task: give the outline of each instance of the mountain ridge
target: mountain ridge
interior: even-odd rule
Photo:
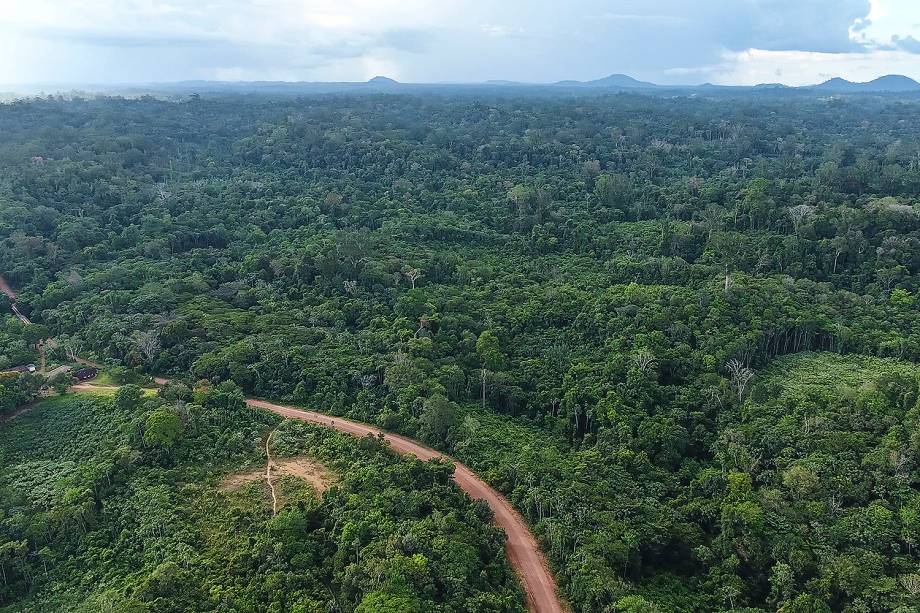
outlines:
[[[620,73],[616,73],[601,78],[587,81],[567,80],[559,81],[552,84],[554,86],[583,87],[607,87],[630,88],[657,88],[662,86],[657,84],[645,81],[638,80],[628,75]]]
[[[56,92],[63,93],[117,95],[139,95],[154,92],[172,95],[239,93],[245,94],[261,93],[284,95],[361,92],[376,93],[388,93],[437,90],[442,88],[461,89],[489,88],[513,91],[519,89],[548,91],[555,90],[568,93],[583,92],[655,92],[665,94],[669,92],[709,93],[756,92],[809,92],[834,95],[871,93],[876,94],[894,93],[907,94],[920,93],[920,82],[904,75],[888,74],[866,82],[857,82],[835,77],[814,85],[792,86],[780,83],[763,83],[754,85],[696,84],[660,84],[639,80],[623,73],[615,73],[604,77],[587,81],[567,80],[552,82],[529,82],[497,79],[478,82],[457,82],[423,83],[401,82],[383,75],[374,76],[366,81],[321,82],[317,81],[223,81],[189,80],[172,82],[101,84],[53,83],[38,83],[13,86],[6,98],[14,99],[19,95],[45,95]],[[1,83],[0,90],[12,87]]]
[[[850,92],[901,92],[920,91],[920,83],[909,77],[897,74],[888,74],[866,82],[856,82],[847,80],[840,77],[835,77],[824,82],[810,87],[812,89],[845,93]]]

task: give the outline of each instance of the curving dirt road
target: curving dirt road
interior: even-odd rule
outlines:
[[[556,593],[556,583],[534,537],[524,521],[507,500],[464,465],[444,454],[405,437],[383,431],[368,425],[344,419],[255,399],[247,399],[249,406],[273,412],[281,416],[326,426],[357,437],[382,435],[393,449],[401,453],[414,455],[423,460],[438,458],[455,463],[455,481],[471,498],[485,501],[493,511],[495,524],[503,529],[507,535],[506,550],[509,561],[518,574],[527,597],[528,609],[534,613],[561,613],[566,610]]]
[[[482,480],[470,469],[449,456],[421,444],[411,439],[354,421],[256,399],[246,399],[247,404],[252,407],[273,412],[283,417],[321,425],[360,438],[370,435],[383,437],[389,444],[391,448],[400,453],[413,455],[424,461],[436,458],[452,462],[455,466],[454,478],[457,483],[472,499],[485,501],[493,512],[495,524],[504,530],[506,537],[506,555],[519,577],[527,599],[528,610],[533,613],[562,613],[568,610],[557,595],[557,586],[536,540],[523,519],[505,498]],[[70,390],[81,391],[117,390],[117,387],[85,384],[75,384]],[[271,485],[270,458],[266,471],[266,477]],[[268,454],[268,440],[265,450]]]
[[[256,399],[246,399],[249,406],[273,412],[284,417],[322,425],[356,437],[372,436],[382,436],[394,450],[400,453],[413,455],[424,461],[436,458],[452,462],[455,466],[454,478],[457,483],[472,499],[485,501],[493,512],[495,524],[504,530],[506,537],[506,553],[510,563],[518,575],[526,596],[528,608],[531,613],[563,613],[567,611],[557,594],[557,586],[536,540],[523,519],[505,498],[487,484],[467,467],[448,456],[408,438],[357,422]],[[0,290],[14,301],[17,295],[0,275]],[[75,391],[87,391],[103,389],[103,387],[77,383],[71,389]],[[77,362],[85,365],[99,367],[96,363],[77,358]],[[26,324],[31,323],[13,305],[13,310]],[[155,384],[162,385],[169,383],[167,379],[154,377]],[[271,484],[270,470],[271,462],[269,458],[266,476]],[[7,416],[6,421],[29,409],[24,407],[22,411]],[[105,389],[118,389],[106,385]]]

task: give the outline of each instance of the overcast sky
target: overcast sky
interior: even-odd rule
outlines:
[[[565,79],[591,79],[618,72],[661,83],[698,83],[751,84],[764,82],[815,83],[837,75],[861,81],[894,72],[920,79],[920,0],[235,0],[0,0],[0,83],[135,83],[200,79],[223,80],[363,80],[381,74],[406,82],[476,81],[502,79],[543,82]]]

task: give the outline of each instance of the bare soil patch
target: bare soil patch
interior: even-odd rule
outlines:
[[[238,490],[247,484],[256,481],[264,480],[265,477],[263,469],[254,469],[254,470],[242,473],[237,473],[226,476],[221,482],[219,490],[223,492],[229,492]]]
[[[320,495],[334,482],[334,476],[331,471],[318,461],[307,457],[300,456],[287,458],[272,458],[271,473],[273,480],[285,476],[290,476],[306,482]],[[250,483],[257,481],[266,482],[266,471],[263,467],[248,471],[229,475],[222,480],[219,490],[225,492],[235,491]]]
[[[322,494],[334,482],[334,476],[324,465],[312,459],[304,457],[273,459],[273,471],[280,476],[289,475],[307,482],[316,490],[318,494]]]

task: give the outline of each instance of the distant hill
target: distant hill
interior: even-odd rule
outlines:
[[[0,94],[0,100],[26,95],[41,95],[58,92],[80,95],[99,93],[110,95],[188,95],[194,93],[205,95],[236,94],[264,94],[281,97],[333,93],[360,93],[377,94],[472,91],[478,88],[490,88],[494,91],[514,91],[527,89],[531,93],[557,91],[586,95],[608,92],[631,92],[662,95],[693,95],[697,94],[730,95],[754,92],[772,95],[796,95],[796,92],[826,94],[895,93],[909,95],[920,94],[920,83],[904,75],[888,75],[863,83],[850,81],[837,77],[816,85],[790,86],[778,83],[765,83],[754,85],[732,85],[705,83],[693,85],[659,84],[639,80],[625,74],[616,73],[599,79],[585,81],[563,80],[552,83],[526,82],[500,79],[478,82],[403,83],[385,76],[376,76],[366,81],[348,82],[231,81],[191,81],[160,83],[109,85],[37,83],[21,88],[0,83],[0,93],[9,89],[17,94]]]
[[[554,83],[555,86],[570,87],[614,88],[655,88],[660,87],[656,84],[639,80],[624,74],[613,74],[606,77],[589,81],[583,81],[567,80]]]
[[[397,81],[388,77],[382,76],[375,76],[367,81],[367,85],[380,86],[398,86],[400,83]]]
[[[555,87],[586,88],[638,89],[719,90],[813,90],[837,93],[890,92],[920,92],[920,83],[904,75],[888,75],[863,83],[850,81],[837,77],[820,84],[811,86],[793,87],[778,83],[765,83],[752,86],[734,85],[716,85],[709,83],[698,85],[661,85],[636,79],[624,74],[613,74],[604,78],[588,81],[565,80],[554,83]]]
[[[883,92],[905,92],[920,91],[920,83],[908,77],[901,75],[886,75],[868,82],[853,82],[837,77],[811,87],[816,90],[838,93]]]

